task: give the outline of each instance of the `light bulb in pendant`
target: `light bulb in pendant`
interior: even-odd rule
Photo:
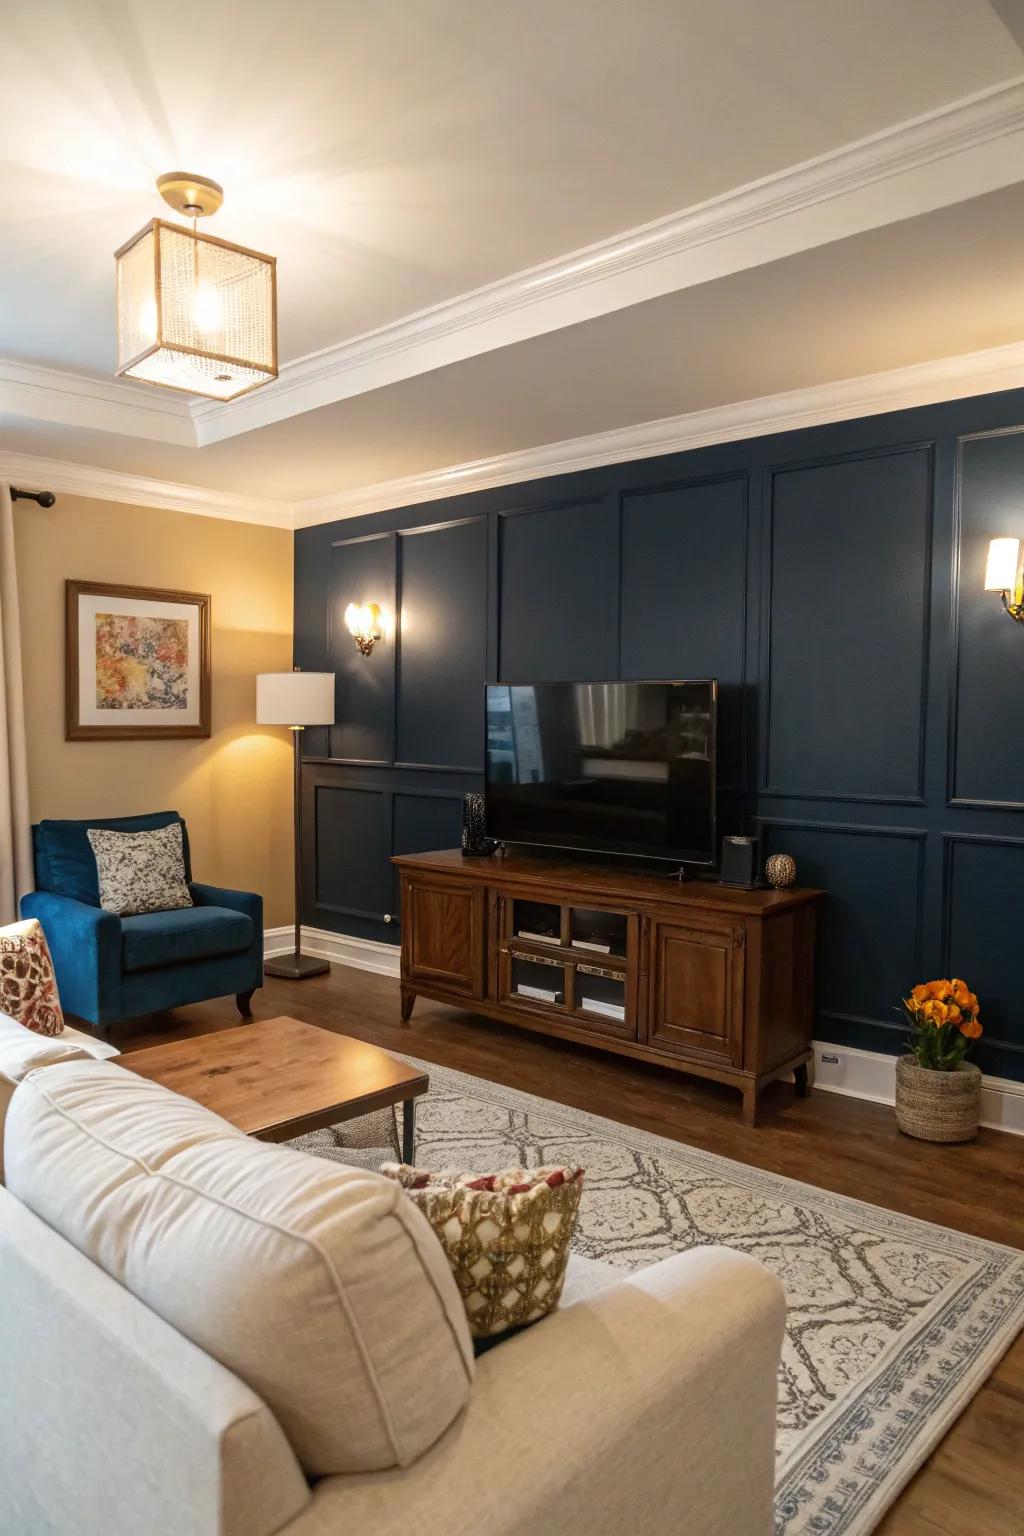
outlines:
[[[200,332],[208,333],[219,330],[222,324],[222,312],[220,300],[215,290],[206,284],[199,284],[194,291],[192,308],[194,323]]]
[[[139,316],[139,330],[141,334],[147,341],[152,342],[157,339],[157,308],[155,298],[150,298],[143,303]]]

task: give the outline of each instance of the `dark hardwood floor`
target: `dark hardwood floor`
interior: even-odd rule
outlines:
[[[409,1029],[400,1028],[397,981],[335,966],[329,975],[297,983],[271,978],[253,1002],[257,1019],[285,1014],[689,1143],[737,1160],[1015,1247],[1024,1247],[1024,1140],[987,1129],[968,1147],[937,1147],[902,1136],[889,1108],[822,1092],[798,1102],[791,1086],[779,1083],[766,1089],[759,1128],[742,1126],[739,1095],[730,1089],[540,1036],[419,999]],[[1014,1345],[877,1529],[882,1536],[1011,1536],[1024,1531],[1024,1335]],[[110,1039],[123,1051],[240,1024],[232,999],[224,999],[114,1028]]]

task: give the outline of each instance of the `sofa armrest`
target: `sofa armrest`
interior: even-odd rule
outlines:
[[[658,1536],[682,1528],[691,1536],[771,1536],[777,1378],[785,1315],[784,1291],[776,1278],[750,1257],[720,1248],[674,1256],[560,1312],[487,1353],[477,1364],[476,1381],[466,1410],[431,1451],[403,1471],[327,1478],[317,1486],[311,1505],[285,1529],[288,1536],[336,1536],[371,1528],[376,1536],[518,1536],[531,1529],[549,1536]]]
[[[238,911],[250,917],[259,935],[262,935],[263,913],[263,898],[259,893],[223,888],[197,882],[190,882],[189,889],[196,907],[214,905]]]
[[[120,917],[116,914],[53,892],[35,891],[21,898],[20,908],[23,918],[37,918],[42,925],[53,961],[62,1008],[72,1015],[100,1024],[120,1016],[122,964],[122,929]]]
[[[257,1395],[63,1239],[8,1192],[0,1188],[0,1526],[6,1536],[267,1536],[288,1523],[310,1500],[307,1484],[279,1425]]]

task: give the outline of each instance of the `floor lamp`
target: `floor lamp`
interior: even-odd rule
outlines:
[[[257,674],[256,718],[259,724],[288,726],[293,733],[294,753],[294,876],[295,928],[293,953],[275,957],[264,964],[265,974],[291,979],[301,979],[329,972],[328,962],[301,954],[302,896],[301,891],[302,819],[301,790],[301,736],[305,727],[330,725],[334,723],[335,674],[296,671],[288,673]]]

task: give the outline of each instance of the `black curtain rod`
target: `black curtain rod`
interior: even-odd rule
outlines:
[[[55,503],[56,498],[53,492],[44,491],[34,492],[18,488],[12,485],[10,491],[12,501],[23,499],[34,500],[41,508],[51,508]]]

